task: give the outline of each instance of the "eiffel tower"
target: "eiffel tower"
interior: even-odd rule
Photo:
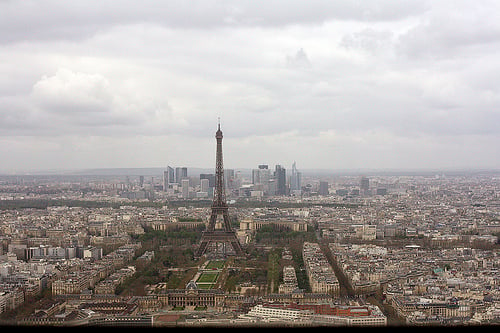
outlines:
[[[217,141],[216,154],[216,171],[214,195],[213,204],[212,202],[210,220],[206,230],[202,234],[200,244],[196,252],[195,257],[201,257],[209,252],[210,247],[215,248],[215,253],[221,248],[224,255],[232,252],[239,257],[245,256],[243,250],[234,230],[231,228],[227,204],[225,200],[225,194],[224,175],[222,149],[222,140],[223,136],[219,122],[217,131],[215,136]],[[216,223],[219,216],[223,217],[223,229],[216,229]],[[231,249],[226,246],[230,245]]]

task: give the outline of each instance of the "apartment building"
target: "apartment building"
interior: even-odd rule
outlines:
[[[303,246],[303,259],[310,286],[313,293],[327,293],[335,295],[338,295],[340,290],[340,285],[334,272],[326,257],[317,243],[305,242]]]

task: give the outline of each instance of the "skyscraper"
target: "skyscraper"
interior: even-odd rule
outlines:
[[[169,182],[168,181],[168,171],[163,171],[163,191],[167,191],[168,189]]]
[[[329,186],[328,182],[324,181],[320,181],[319,186],[318,194],[321,195],[325,196],[329,194]]]
[[[200,185],[200,191],[202,192],[206,192],[208,195],[209,187],[209,180],[205,178],[203,178],[202,180],[201,178]]]
[[[207,179],[209,181],[209,185],[208,186],[213,188],[214,186],[215,188],[215,175],[213,174],[208,174],[202,173],[204,174],[200,174],[200,181],[204,179]]]
[[[362,194],[368,194],[369,190],[369,178],[362,176],[360,182],[360,189]]]
[[[215,186],[215,175],[213,174],[200,174],[200,182],[202,186],[202,188],[201,192],[207,192],[207,195],[211,197]],[[203,188],[204,181],[208,182],[206,183],[207,189],[205,190],[203,190],[204,186]]]
[[[301,172],[298,172],[296,167],[296,163],[295,161],[292,165],[292,168],[290,180],[290,190],[292,191],[296,191],[301,190],[301,179],[302,175]]]
[[[254,185],[259,184],[265,185],[269,182],[270,176],[270,170],[268,169],[268,165],[266,165],[262,164],[258,166],[258,169],[253,169],[252,172],[252,182]]]
[[[184,180],[183,178],[181,182],[182,186],[182,196],[184,199],[188,199],[189,197],[189,178],[185,178]]]
[[[224,172],[225,185],[226,189],[234,189],[238,187],[238,185],[236,181],[235,173],[234,169],[225,169]]]
[[[286,187],[286,169],[284,168],[280,165],[276,165],[275,168],[274,177],[276,181],[276,195],[285,195],[287,194]]]
[[[175,176],[174,169],[172,167],[168,166],[167,167],[168,183],[171,184],[169,183],[174,183],[175,181]]]
[[[173,167],[167,166],[167,170],[163,172],[163,190],[166,191],[168,190],[169,184],[171,184],[175,182],[175,176]]]
[[[179,184],[181,184],[181,181],[186,178],[187,178],[187,167],[176,167],[175,172],[175,182]]]

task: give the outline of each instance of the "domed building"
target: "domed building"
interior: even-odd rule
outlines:
[[[220,289],[199,289],[195,281],[191,280],[186,285],[185,289],[166,290],[158,294],[158,299],[162,302],[163,306],[180,307],[209,307],[213,308],[222,307],[224,302],[224,291]]]

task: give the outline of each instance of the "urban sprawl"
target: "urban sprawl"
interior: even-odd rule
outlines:
[[[250,170],[224,169],[225,191],[232,225],[245,252],[245,257],[221,255],[217,246],[211,254],[197,259],[194,254],[210,217],[215,178],[213,173],[197,173],[182,167],[168,167],[154,175],[0,175],[0,320],[4,325],[95,326],[266,326],[496,325],[500,323],[500,262],[498,237],[500,233],[500,174],[493,172],[462,172],[345,174],[300,172],[294,163],[289,170],[279,164],[272,168],[264,164]]]

